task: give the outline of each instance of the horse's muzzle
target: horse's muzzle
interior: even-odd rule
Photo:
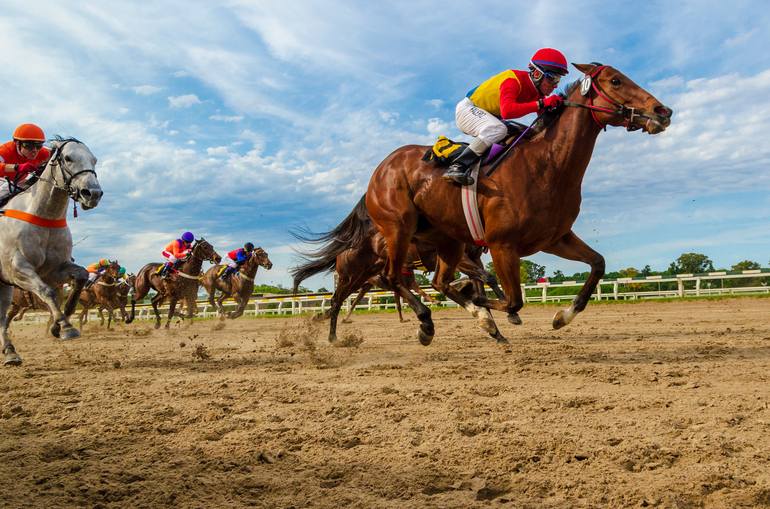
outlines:
[[[78,196],[78,200],[81,204],[85,210],[93,208],[97,206],[99,202],[103,195],[103,191],[99,188],[84,188],[79,191]]]

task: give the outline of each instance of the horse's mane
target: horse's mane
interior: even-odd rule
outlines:
[[[82,143],[79,139],[73,137],[69,137],[65,138],[58,134],[53,137],[51,141],[57,143],[71,142]]]

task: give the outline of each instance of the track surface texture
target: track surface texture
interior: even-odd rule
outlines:
[[[81,339],[63,343],[44,336],[42,324],[13,324],[12,335],[25,364],[0,370],[3,390],[0,406],[0,498],[2,507],[357,507],[430,508],[508,507],[525,508],[624,507],[720,508],[770,507],[770,299],[741,298],[730,300],[591,305],[567,327],[555,332],[549,327],[556,307],[529,305],[522,312],[524,325],[516,327],[495,315],[511,345],[503,347],[491,342],[463,310],[435,311],[437,337],[428,348],[417,343],[415,316],[402,325],[393,313],[353,315],[353,323],[339,327],[340,347],[326,343],[326,324],[315,324],[307,318],[239,319],[222,326],[211,319],[156,332],[144,321],[110,331],[88,325]]]

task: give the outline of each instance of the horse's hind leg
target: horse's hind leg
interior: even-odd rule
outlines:
[[[22,362],[21,357],[16,353],[15,348],[10,339],[8,333],[8,326],[9,322],[8,315],[8,309],[12,302],[13,288],[4,284],[0,284],[0,337],[2,340],[2,352],[4,357],[3,364],[7,366],[19,366]]]
[[[159,329],[161,324],[161,318],[160,313],[158,309],[159,304],[163,301],[164,296],[159,292],[151,300],[151,304],[156,318],[156,322],[154,326],[155,329]],[[132,303],[132,315],[133,313],[133,301]]]
[[[449,240],[437,248],[437,252],[439,260],[432,284],[435,289],[463,307],[477,319],[480,327],[499,343],[507,343],[506,339],[500,332],[489,310],[474,303],[471,298],[450,284],[454,278],[455,269],[463,253],[464,246],[453,241]],[[467,287],[473,289],[473,283]]]
[[[368,291],[372,288],[371,284],[367,282],[361,288],[358,294],[355,298],[353,302],[351,303],[350,308],[346,316],[342,319],[342,323],[351,323],[350,318],[354,311],[356,307],[361,301]]]
[[[605,270],[605,261],[602,255],[592,249],[571,231],[554,244],[543,251],[565,258],[590,264],[591,268],[590,275],[569,308],[557,312],[553,320],[553,329],[558,329],[570,323],[578,313],[584,310],[590,298]]]

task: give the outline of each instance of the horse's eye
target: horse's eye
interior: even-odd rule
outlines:
[[[67,154],[64,158],[65,161],[67,162],[71,162],[72,160],[70,156],[68,155]]]
[[[616,77],[611,79],[611,84],[614,86],[619,86],[621,83],[620,79]]]

